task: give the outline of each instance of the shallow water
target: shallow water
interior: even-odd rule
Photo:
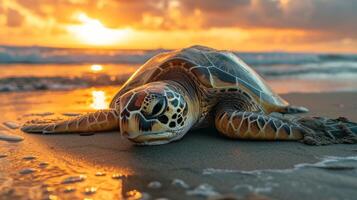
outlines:
[[[102,71],[93,71],[92,68],[96,64],[68,65],[53,64],[51,65],[22,65],[0,65],[0,92],[32,91],[41,90],[72,90],[80,88],[85,88],[105,86],[121,86],[135,71],[139,65],[124,65],[118,64],[114,65],[106,64],[101,65]],[[332,73],[334,72],[313,73],[307,72],[303,74],[294,74],[290,69],[301,68],[305,68],[302,66],[289,66],[287,71],[284,67],[278,66],[261,66],[255,68],[266,80],[276,93],[305,92],[323,92],[346,91],[357,91],[357,73]],[[280,71],[281,75],[270,75],[271,70],[272,72]],[[322,70],[329,70],[321,66]],[[355,67],[357,70],[357,63]]]
[[[32,49],[11,49],[5,48],[4,54],[9,53],[14,60],[10,62],[1,59],[1,46],[0,48],[0,92],[28,91],[41,90],[67,90],[91,87],[121,85],[147,60],[152,56],[155,55],[153,51],[145,51],[141,52],[135,51],[119,51],[113,54],[113,52],[80,51],[72,52],[74,50],[64,49],[59,50],[53,49],[43,49],[37,52],[39,55],[27,55]],[[264,78],[272,87],[277,93],[302,92],[322,92],[345,91],[357,91],[357,55],[337,55],[333,56],[329,55],[282,53],[236,53]],[[119,58],[128,58],[127,62],[121,59],[116,60],[115,54]],[[25,59],[31,59],[27,62],[23,61],[22,54],[25,54]],[[35,60],[31,60],[33,56]]]

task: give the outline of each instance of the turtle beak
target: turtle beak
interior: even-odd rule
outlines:
[[[129,113],[129,116],[124,110],[121,114],[120,125],[120,130],[122,135],[127,138],[134,143],[140,145],[154,145],[165,144],[170,142],[181,135],[181,133],[187,132],[180,129],[168,129],[156,120],[150,120],[143,118],[142,114],[136,113]]]
[[[124,112],[123,118],[120,121],[120,126],[121,134],[132,142],[140,144],[149,144],[153,143],[158,144],[167,143],[170,139],[176,135],[176,133],[165,129],[156,121],[154,120],[151,121],[144,118],[138,113],[133,113],[132,112],[130,116],[126,116]]]
[[[132,116],[134,114],[131,114],[125,110],[121,112],[120,119],[120,123],[119,121],[120,127],[120,131],[121,135],[129,139],[135,138],[141,135],[139,128],[139,124],[138,119]]]
[[[155,133],[157,128],[156,126],[157,122],[153,120],[148,120],[144,118],[141,114],[135,112],[129,113],[128,111],[128,114],[125,110],[121,112],[120,125],[120,130],[122,135],[132,141],[140,141],[138,142],[144,141],[145,138],[150,139],[151,136],[154,139],[156,136],[158,139],[164,137],[164,135],[156,135]]]

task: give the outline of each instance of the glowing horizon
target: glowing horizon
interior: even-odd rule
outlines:
[[[145,0],[139,2],[135,1],[120,1],[102,0],[94,3],[84,0],[64,0],[60,4],[53,0],[3,0],[0,4],[0,45],[42,46],[72,48],[91,48],[142,49],[155,49],[159,48],[174,49],[199,44],[221,49],[245,51],[284,51],[307,52],[336,52],[357,53],[357,28],[353,19],[357,19],[357,14],[353,11],[357,6],[352,0],[347,0],[343,2],[336,0],[317,0],[313,1],[307,0],[298,1],[282,0],[238,0],[233,2],[229,0],[213,1],[161,0],[157,1]],[[320,7],[323,3],[326,7]]]

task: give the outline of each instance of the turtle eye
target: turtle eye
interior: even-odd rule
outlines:
[[[143,107],[142,113],[143,113],[145,117],[150,118],[158,117],[159,116],[165,111],[167,105],[166,100],[166,98],[161,96],[155,96],[153,95],[149,97],[148,98],[149,103],[148,101]]]
[[[154,106],[151,114],[153,118],[154,117],[159,116],[165,109],[166,105],[166,101],[165,98],[160,98],[156,103]]]

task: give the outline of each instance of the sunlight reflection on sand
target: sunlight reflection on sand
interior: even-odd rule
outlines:
[[[62,152],[49,150],[46,145],[35,138],[28,138],[24,146],[17,146],[16,150],[11,144],[5,144],[0,147],[0,152],[9,152],[12,148],[12,154],[6,157],[7,163],[2,162],[9,171],[5,174],[0,173],[0,199],[11,199],[15,197],[18,199],[84,199],[88,198],[93,199],[125,199],[130,196],[123,189],[123,181],[132,173],[127,170],[119,168],[108,168],[89,164],[77,158]],[[122,175],[120,179],[111,178],[111,174],[121,173]],[[109,175],[101,176],[96,175],[98,171],[103,171]],[[32,160],[25,159],[29,153],[35,155]],[[42,164],[46,161],[46,165]],[[38,154],[41,150],[41,155]],[[142,193],[138,192],[139,196]],[[32,149],[30,152],[28,148]]]
[[[104,109],[108,108],[109,104],[106,97],[106,93],[104,91],[100,90],[95,90],[91,92],[92,96],[92,101],[91,108],[93,108],[97,110]]]

